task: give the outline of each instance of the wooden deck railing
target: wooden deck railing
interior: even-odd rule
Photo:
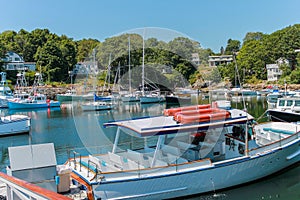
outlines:
[[[21,197],[21,199],[29,199],[48,200],[69,200],[71,199],[67,197],[54,192],[40,187],[17,178],[8,175],[4,173],[0,172],[0,182],[1,182],[5,183],[8,188],[10,192],[9,191],[7,195],[7,199],[13,199],[12,194]]]

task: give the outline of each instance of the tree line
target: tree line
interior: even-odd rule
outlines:
[[[183,37],[178,37],[168,42],[159,40],[155,38],[149,38],[144,41],[141,35],[135,34],[124,34],[108,38],[101,42],[95,39],[84,39],[76,41],[64,35],[59,36],[51,32],[47,29],[36,29],[30,32],[23,29],[19,31],[5,31],[0,34],[0,57],[5,57],[5,53],[9,51],[15,52],[24,58],[25,62],[36,62],[37,70],[42,72],[47,82],[67,82],[69,76],[68,72],[72,70],[76,63],[90,59],[95,51],[95,59],[99,68],[106,69],[110,66],[112,71],[117,72],[118,66],[122,66],[123,73],[128,71],[129,57],[129,43],[130,45],[130,63],[132,68],[141,66],[143,61],[143,50],[144,52],[144,63],[151,66],[161,77],[169,82],[177,82],[179,74],[192,84],[207,75],[202,69],[207,69],[209,56],[224,54],[235,55],[236,63],[218,66],[216,69],[212,70],[209,79],[216,81],[220,81],[227,79],[234,81],[236,65],[244,82],[255,83],[267,79],[266,70],[266,64],[274,63],[278,58],[286,58],[289,62],[291,66],[281,66],[283,73],[281,82],[285,81],[289,83],[300,83],[300,55],[295,50],[300,48],[300,24],[295,24],[269,34],[258,32],[250,32],[246,34],[242,42],[237,40],[229,39],[225,48],[221,47],[220,52],[214,52],[210,49],[202,48],[199,42]],[[163,66],[167,66],[175,70],[178,74],[172,75],[164,75],[160,73]],[[192,53],[198,53],[201,64],[197,66],[191,62],[191,57]],[[9,79],[14,80],[13,72],[9,72]],[[100,74],[100,79],[103,79],[104,74]],[[215,73],[219,73],[218,77]]]

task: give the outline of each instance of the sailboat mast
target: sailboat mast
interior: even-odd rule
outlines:
[[[144,51],[145,46],[144,39],[145,31],[144,29],[143,38],[143,50],[142,65],[142,94],[143,96],[145,92],[144,88],[145,90],[144,85],[144,81],[145,83],[144,77],[145,79],[144,75],[145,77],[144,70],[144,56],[145,52]]]
[[[130,63],[131,65],[130,60],[130,37],[129,35],[128,42],[128,47],[129,45],[128,49],[129,47],[128,52],[129,50],[128,55],[128,62],[129,70],[128,68],[129,78],[129,89],[130,95],[132,93],[131,88],[131,68]]]

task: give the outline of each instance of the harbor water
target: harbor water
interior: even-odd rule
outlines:
[[[132,119],[138,117],[152,116],[161,115],[164,109],[168,107],[165,103],[155,104],[125,103],[120,103],[112,110],[83,112],[76,103],[63,103],[61,108],[42,109],[30,110],[16,110],[0,109],[0,115],[17,114],[25,114],[31,117],[31,130],[29,134],[16,135],[3,137],[0,138],[1,157],[0,166],[2,172],[6,172],[5,168],[9,165],[8,147],[32,144],[49,143],[54,143],[55,147],[57,163],[62,165],[72,154],[73,150],[83,155],[90,153],[101,153],[107,150],[111,150],[114,139],[116,129],[112,128],[104,128],[103,123],[114,120]],[[186,199],[262,199],[284,199],[295,200],[300,199],[300,163],[273,175],[252,183],[220,191],[214,191],[212,182],[212,193],[190,197],[186,197]],[[265,112],[268,107],[265,97],[260,97],[255,96],[245,98],[245,104],[240,97],[232,97],[231,101],[232,107],[236,108],[243,109],[245,105],[249,113],[255,117],[259,122],[268,121]],[[143,145],[143,141],[137,138],[129,137],[120,137],[120,143],[125,143],[134,140],[137,146]],[[208,99],[203,99],[200,103],[208,103]]]

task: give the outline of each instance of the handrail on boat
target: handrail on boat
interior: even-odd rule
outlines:
[[[9,188],[13,188],[13,190],[16,190],[26,195],[28,195],[28,199],[33,199],[31,198],[37,199],[39,199],[44,200],[42,199],[49,200],[70,200],[70,198],[54,192],[44,188],[42,188],[38,186],[20,179],[8,175],[2,172],[0,172],[0,181],[6,184]]]
[[[74,169],[77,170],[76,163],[76,155],[79,155],[79,163],[81,163],[81,154],[75,151],[73,151],[73,155]],[[81,164],[79,165],[80,169],[80,173],[81,171]]]

